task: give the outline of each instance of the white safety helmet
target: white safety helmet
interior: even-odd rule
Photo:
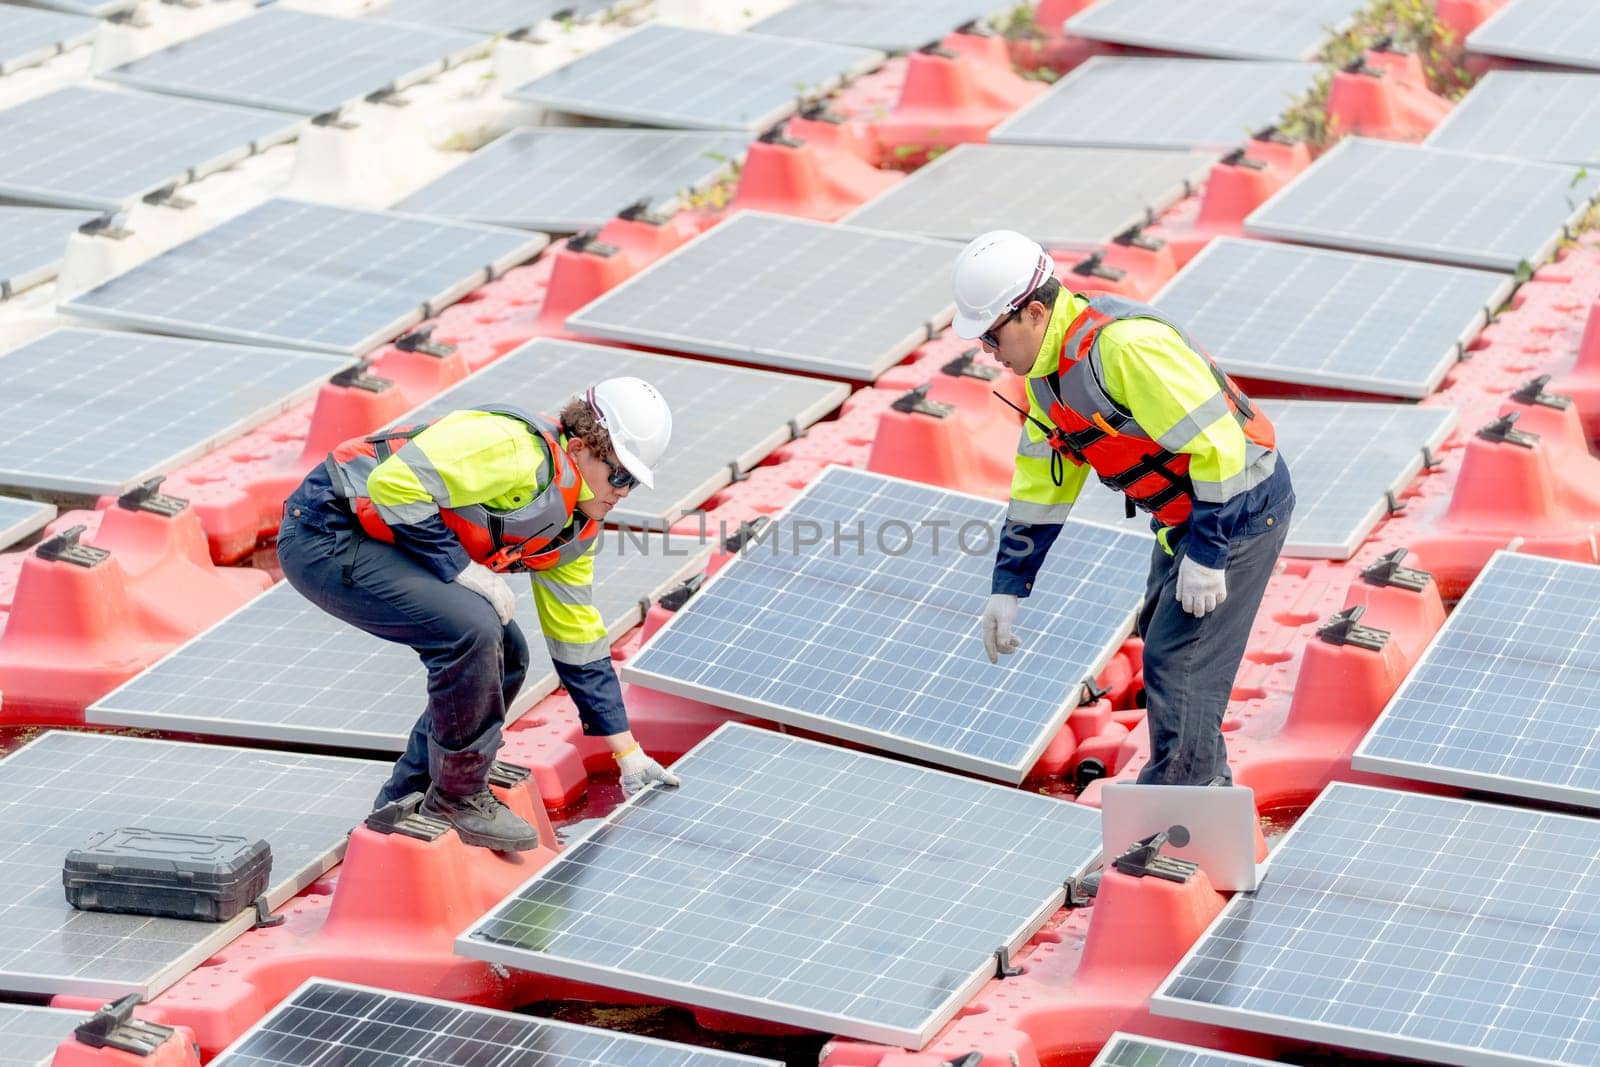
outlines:
[[[653,487],[653,469],[668,448],[672,427],[671,412],[666,402],[652,385],[636,377],[617,377],[601,381],[587,391],[586,399],[601,426],[608,432],[613,449],[622,465],[646,488]]]
[[[976,339],[1001,317],[1015,310],[1024,297],[1053,275],[1054,263],[1038,243],[1018,232],[1001,229],[986,232],[969,242],[957,257],[952,276],[952,287],[957,310],[953,324],[955,335],[964,339]]]

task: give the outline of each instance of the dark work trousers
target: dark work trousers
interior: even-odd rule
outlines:
[[[486,598],[458,583],[446,582],[401,549],[363,536],[356,548],[350,584],[344,583],[342,569],[349,538],[361,535],[338,521],[331,530],[296,518],[292,499],[279,532],[278,555],[286,580],[308,600],[339,619],[377,637],[414,648],[427,670],[427,704],[380,798],[380,803],[427,790],[431,781],[449,795],[470,796],[486,788],[489,769],[500,744],[506,709],[521,687],[528,668],[528,644],[515,621],[503,626]]]
[[[1226,598],[1220,606],[1199,619],[1184,611],[1175,593],[1182,551],[1169,556],[1158,542],[1154,548],[1145,599],[1137,624],[1144,642],[1143,665],[1151,758],[1136,780],[1142,784],[1204,785],[1220,774],[1230,785],[1232,780],[1221,726],[1234,682],[1265,589],[1287,535],[1288,515],[1283,515],[1266,532],[1230,544],[1226,576]]]

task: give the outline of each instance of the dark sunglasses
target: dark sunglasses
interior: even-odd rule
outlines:
[[[638,484],[637,479],[625,468],[613,462],[605,456],[599,457],[609,470],[607,481],[610,486],[617,489],[629,489]]]
[[[1000,344],[997,335],[1000,330],[1020,315],[1027,303],[1026,298],[1022,305],[1014,309],[997,323],[979,335],[980,342],[992,349],[998,349]]]

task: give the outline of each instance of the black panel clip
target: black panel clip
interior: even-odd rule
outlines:
[[[1382,651],[1390,637],[1389,631],[1361,625],[1359,621],[1365,610],[1365,606],[1358,604],[1334,615],[1317,631],[1317,636],[1325,643],[1336,646],[1351,645],[1376,652]]]
[[[1125,271],[1115,268],[1104,266],[1104,252],[1096,251],[1087,258],[1073,265],[1070,269],[1072,273],[1080,276],[1096,278],[1111,281],[1119,281],[1127,275]]]
[[[682,608],[700,589],[706,580],[706,576],[702,573],[684,580],[661,596],[658,602],[660,606],[669,611],[675,612]]]
[[[164,481],[164,476],[157,476],[120,495],[117,500],[117,505],[124,510],[148,512],[166,517],[174,517],[186,509],[189,503],[186,499],[160,493],[159,488]]]
[[[329,380],[330,384],[343,388],[355,389],[373,393],[383,393],[393,386],[393,381],[370,373],[372,362],[370,358],[364,357],[353,365],[331,376]]]
[[[1423,592],[1432,580],[1430,572],[1403,566],[1402,562],[1409,551],[1402,546],[1384,555],[1362,570],[1360,576],[1362,580],[1373,586],[1402,588],[1417,592]]]
[[[891,405],[893,410],[904,413],[925,415],[936,418],[946,418],[954,414],[956,409],[953,404],[930,400],[927,395],[932,383],[925,383],[912,389],[895,400]]]
[[[456,353],[456,345],[432,340],[434,327],[428,326],[402,335],[395,342],[395,347],[402,351],[419,353],[440,358],[444,358]]]
[[[1541,406],[1557,410],[1566,410],[1572,406],[1574,400],[1569,396],[1546,391],[1546,387],[1551,379],[1551,375],[1545,374],[1536,377],[1525,383],[1511,394],[1511,398],[1518,403],[1529,406]]]
[[[78,1043],[94,1048],[110,1048],[143,1057],[152,1056],[175,1032],[174,1028],[132,1018],[131,1013],[141,1000],[138,994],[131,993],[101,1008],[95,1014],[75,1028],[74,1035]]]
[[[1009,948],[1002,946],[995,951],[994,955],[996,962],[996,978],[1003,979],[1014,977],[1023,973],[1023,969],[1011,962]]]
[[[1140,840],[1115,860],[1113,865],[1118,872],[1140,878],[1148,876],[1178,883],[1187,883],[1199,869],[1195,862],[1161,855],[1161,849],[1169,844],[1182,848],[1190,842],[1190,833],[1186,827],[1174,824],[1166,830]]]
[[[254,910],[255,918],[251,929],[273,928],[283,925],[286,921],[286,917],[281,915],[273,915],[267,898],[264,894],[257,897],[254,903]]]
[[[647,198],[643,198],[618,211],[618,217],[626,221],[639,222],[658,227],[664,225],[670,220],[670,216],[654,210],[651,201]],[[604,245],[612,251],[603,254],[614,254],[617,250],[614,246]]]
[[[1536,447],[1540,439],[1538,434],[1514,429],[1514,425],[1519,417],[1519,413],[1511,412],[1479,429],[1476,436],[1482,439],[1494,442],[1510,444],[1529,449]]]
[[[722,547],[725,552],[731,554],[741,554],[746,547],[752,547],[758,543],[768,530],[771,521],[768,516],[759,516],[752,520],[742,521],[736,531],[724,539]]]
[[[1246,147],[1240,147],[1224,155],[1219,161],[1222,165],[1240,167],[1247,169],[1260,171],[1267,169],[1267,162],[1248,156]]]
[[[451,827],[446,821],[420,814],[423,793],[412,793],[374,810],[365,818],[364,826],[380,834],[404,836],[427,842],[436,840],[444,835]]]
[[[503,788],[515,788],[530,779],[532,772],[526,767],[498,759],[492,761],[487,779],[489,784]]]
[[[941,373],[953,377],[968,377],[984,381],[993,381],[1001,376],[1001,368],[993,365],[976,363],[979,348],[974,347],[968,349],[941,367]]]
[[[1083,694],[1079,702],[1080,707],[1093,705],[1110,693],[1109,687],[1102,687],[1096,684],[1095,678],[1086,678],[1082,683]]]
[[[66,563],[90,569],[112,556],[109,550],[80,543],[80,539],[87,529],[86,525],[78,524],[40,543],[35,549],[35,556],[45,560]]]
[[[1123,247],[1137,248],[1145,251],[1156,252],[1165,247],[1165,241],[1145,235],[1143,225],[1137,225],[1127,229],[1113,238],[1113,243]]]

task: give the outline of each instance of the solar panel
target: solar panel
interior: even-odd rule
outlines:
[[[129,10],[137,4],[138,0],[30,0],[37,6],[74,14],[85,15],[102,18]]]
[[[751,25],[752,32],[904,53],[937,42],[959,26],[987,15],[1001,7],[993,0],[801,0]]]
[[[552,18],[584,19],[606,11],[617,0],[477,0],[464,4],[456,0],[391,0],[379,13],[381,17],[394,21],[447,27],[464,31],[491,34],[506,34],[528,29]]]
[[[1600,579],[1588,565],[1501,552],[1492,557],[1406,678],[1352,758],[1359,769],[1593,809],[1600,808],[1600,622],[1595,609]]]
[[[486,36],[376,19],[347,19],[286,9],[276,5],[100,74],[108,80],[158,92],[314,116],[332,112],[372,94],[402,89],[432,76],[467,57],[487,51]]]
[[[1594,931],[1600,823],[1591,818],[1520,810],[1488,804],[1334,782],[1274,849],[1259,890],[1236,895],[1151,999],[1157,1014],[1422,1060],[1480,1067],[1517,1064],[1587,1065],[1600,1062],[1600,952]]]
[[[1511,0],[1467,37],[1467,49],[1479,54],[1600,70],[1600,10],[1587,0]]]
[[[140,94],[69,86],[0,111],[0,196],[46,204],[110,211],[126,208],[142,197],[190,181],[294,135],[298,121],[278,114]]]
[[[4,1063],[12,1067],[50,1067],[57,1047],[73,1035],[74,1028],[88,1018],[87,1013],[65,1010],[0,1003],[0,1048],[4,1048]]]
[[[1390,404],[1305,401],[1264,401],[1259,404],[1275,425],[1278,449],[1290,469],[1297,499],[1284,554],[1291,557],[1341,560],[1350,558],[1390,510],[1391,494],[1398,495],[1421,470],[1428,456],[1437,451],[1457,423],[1456,409]],[[1072,514],[1078,517],[1149,532],[1148,514],[1127,519],[1122,494],[1111,492],[1091,479]]]
[[[42,735],[0,761],[0,988],[15,993],[116,997],[133,991],[149,999],[253,924],[253,912],[223,924],[73,910],[61,889],[63,855],[102,830],[131,827],[267,839],[274,855],[267,902],[276,908],[339,860],[349,830],[370,810],[372,795],[389,771],[379,762],[261,751],[121,736],[54,731]]]
[[[1025,648],[1000,667],[989,664],[977,635],[1005,506],[993,501],[846,468],[829,468],[797,496],[766,538],[732,561],[622,668],[624,681],[1000,780],[1021,782],[1081,696],[1080,683],[1095,676],[1128,634],[1143,591],[1150,549],[1144,536],[1073,520],[1056,544],[1017,623]]]
[[[618,809],[456,940],[460,954],[654,997],[874,1041],[919,1049],[994,974],[996,949],[1019,946],[1063,900],[1063,882],[1087,867],[1099,850],[1098,817],[1080,805],[729,722],[675,764],[681,787],[649,790]]]
[[[74,210],[32,207],[0,206],[0,230],[7,238],[0,246],[0,301],[55,277],[64,258],[68,239],[78,228],[99,217],[97,213]]]
[[[85,715],[90,722],[267,741],[401,752],[425,700],[425,673],[411,648],[375,638],[323,612],[282,582],[94,703]],[[704,571],[709,550],[688,537],[666,542],[661,536],[612,531],[603,535],[596,566],[595,601],[612,637],[619,637],[642,620],[642,606],[687,577]],[[530,664],[524,686],[510,712],[513,720],[557,688],[558,682],[540,631],[529,579],[515,576],[509,581],[518,598],[517,615],[529,641]]]
[[[555,411],[569,397],[578,394],[601,377],[637,376],[655,385],[674,413],[671,449],[655,472],[655,488],[635,487],[607,516],[607,523],[663,530],[835,408],[849,396],[849,386],[812,379],[572,342],[538,339],[501,358],[454,388],[398,420],[401,424],[433,419],[455,409],[497,402],[516,402],[531,410]]]
[[[1090,1067],[1259,1067],[1266,1067],[1270,1061],[1216,1051],[1194,1046],[1119,1033],[1114,1034]]]
[[[1522,261],[1535,265],[1550,255],[1567,227],[1583,215],[1600,185],[1600,174],[1582,175],[1577,168],[1351,137],[1344,140],[1245,219],[1245,233],[1306,243],[1511,271]]]
[[[759,131],[795,113],[803,100],[828,92],[847,78],[871,70],[883,61],[882,54],[871,50],[748,33],[731,34],[649,23],[608,45],[583,56],[510,92],[508,97],[569,113],[659,126]]]
[[[868,382],[922,345],[953,319],[948,273],[958,248],[942,242],[866,231],[855,227],[742,211],[567,317],[566,328],[576,333],[773,367],[814,372]]]
[[[1509,276],[1482,271],[1233,238],[1215,239],[1153,298],[1156,304],[1199,339],[1228,374],[1254,379],[1417,399],[1430,395],[1514,286]]]
[[[122,332],[61,328],[0,356],[0,371],[8,383],[0,402],[0,484],[81,494],[116,494],[228,441],[311,395],[348,361],[310,353],[160,338]]]
[[[1189,193],[1208,172],[1213,158],[1196,153],[1118,149],[966,144],[958,146],[853,211],[843,221],[862,228],[963,242],[998,227],[1023,231],[1049,248],[1087,249],[1101,245],[1129,228],[1151,222],[1160,212]]]
[[[31,500],[0,496],[0,549],[7,548],[41,530],[56,516],[57,510],[54,505]]]
[[[567,233],[601,226],[621,210],[643,199],[652,210],[670,213],[678,208],[683,192],[702,189],[744,157],[748,139],[741,135],[676,131],[558,128],[514,131],[471,154],[463,163],[395,206],[397,210],[484,223]]]
[[[1292,99],[1310,87],[1318,67],[1300,62],[1242,62],[1221,60],[1096,56],[1071,71],[1050,89],[990,131],[989,143],[1089,147],[1223,150],[1245,143],[1251,132],[1276,123]]]
[[[118,325],[206,339],[289,346],[356,357],[389,340],[503,270],[533,256],[548,243],[544,235],[394,214],[275,199],[264,203],[72,299],[62,308],[75,316]]]
[[[92,41],[99,25],[94,19],[60,12],[40,10],[0,3],[0,75],[8,74],[17,69],[41,63],[69,49]]]
[[[1577,74],[1519,71],[1492,71],[1476,84],[1425,140],[1425,146],[1577,165],[1593,165],[1600,161],[1600,74]]]
[[[1358,0],[1299,0],[1293,3],[1263,2],[1259,0],[1218,0],[1201,8],[1187,0],[1101,0],[1065,22],[1067,33],[1085,38],[1164,51],[1232,59],[1311,60],[1336,32],[1346,26],[1364,5]]]
[[[448,1001],[311,978],[212,1061],[218,1067],[268,1067],[361,1064],[367,1067],[431,1067],[460,1064],[487,1067],[584,1067],[601,1064],[622,1067],[780,1067],[773,1061]]]

